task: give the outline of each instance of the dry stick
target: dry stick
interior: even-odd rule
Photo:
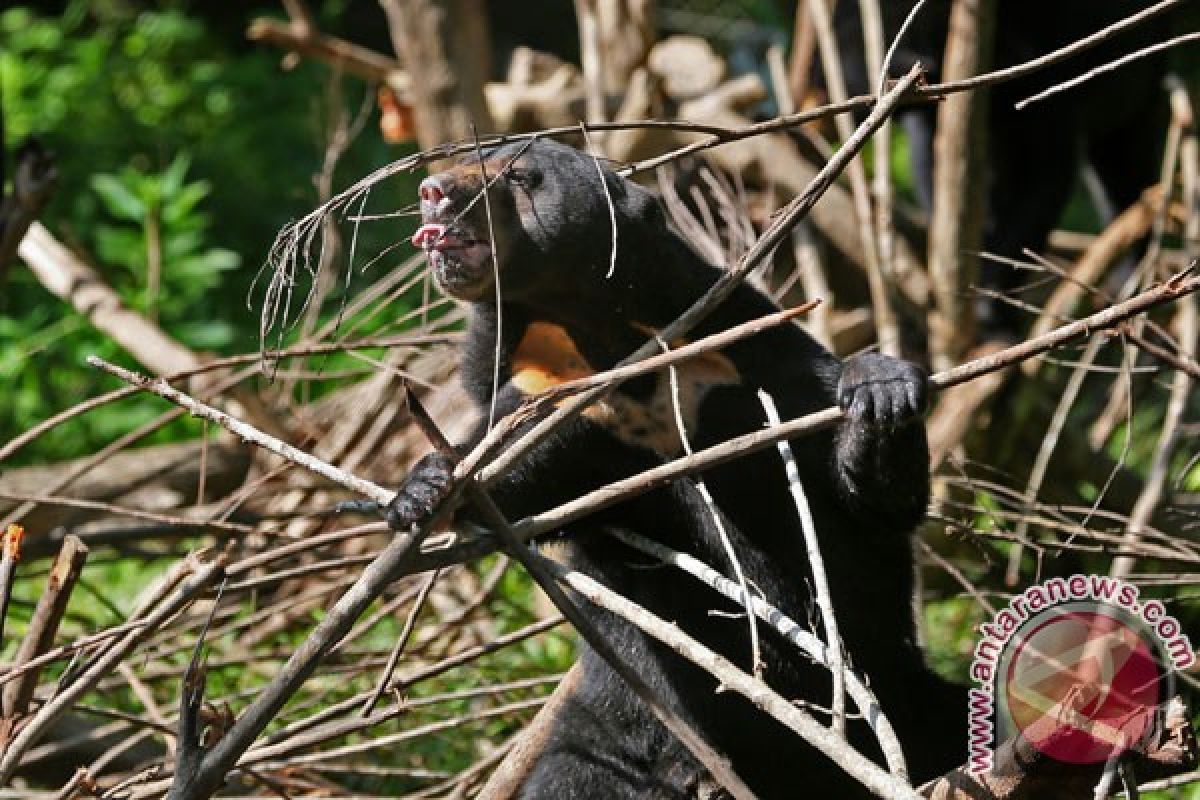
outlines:
[[[582,133],[588,153],[592,158],[600,185],[605,197],[609,215],[611,234],[611,239],[609,267],[605,277],[609,280],[614,276],[618,251],[618,227],[615,206],[612,199],[610,189],[604,175],[597,151],[586,127],[581,124],[580,129]]]
[[[930,347],[934,367],[943,369],[960,360],[971,341],[974,322],[968,287],[975,283],[983,232],[983,194],[973,189],[986,179],[983,156],[987,133],[985,122],[986,99],[981,93],[951,96],[938,110],[933,152],[933,205],[929,227],[928,262],[934,307],[929,316]],[[944,70],[950,76],[977,74],[991,59],[996,0],[955,0],[950,13]]]
[[[701,451],[690,457],[680,458],[626,479],[616,481],[551,510],[530,516],[514,525],[515,530],[525,539],[556,529],[591,512],[656,488],[683,476],[706,470],[785,440],[834,426],[843,419],[844,413],[839,407],[829,407],[774,427],[742,435]],[[1152,308],[1178,299],[1200,290],[1200,278],[1183,273],[1126,301],[1033,339],[934,375],[930,378],[931,389],[942,390],[1014,365],[1024,360],[1092,333],[1108,329]]]
[[[789,235],[791,230],[810,210],[875,131],[909,92],[921,74],[919,67],[914,67],[876,106],[868,117],[818,173],[803,193],[788,204],[735,268],[723,274],[709,290],[658,335],[664,340],[672,341],[685,335],[733,292],[743,279],[767,257]],[[485,486],[510,471],[513,466],[552,431],[609,391],[607,387],[600,387],[584,393],[545,418],[478,473],[479,481]],[[653,338],[617,366],[623,366],[645,359],[660,352],[657,343]],[[478,454],[493,443],[488,438],[476,450]],[[492,433],[503,432],[508,426],[501,425]]]
[[[24,753],[39,740],[51,725],[68,712],[78,699],[93,688],[100,680],[114,670],[117,664],[152,631],[185,606],[221,572],[221,562],[203,565],[138,626],[105,649],[96,660],[53,698],[36,712],[0,757],[0,786],[7,785],[20,765]]]
[[[126,434],[77,462],[62,475],[57,477],[44,491],[48,494],[53,494],[68,486],[82,475],[130,445],[178,418],[183,413],[178,409],[174,409]],[[214,385],[205,388],[205,393],[218,394],[239,383],[248,373],[243,371],[234,374]],[[35,507],[36,503],[26,502],[12,511],[0,522],[0,526],[18,521]]]
[[[790,641],[815,662],[832,670],[831,649],[817,637],[775,607],[758,597],[750,594],[716,570],[693,556],[673,550],[655,541],[622,529],[608,529],[608,533],[630,546],[688,573],[735,602],[744,605],[748,601],[755,615],[775,629],[781,636]],[[890,772],[900,778],[907,779],[907,769],[901,745],[891,724],[870,688],[851,670],[845,670],[846,688],[863,718],[871,727],[883,753]]]
[[[836,619],[828,580],[813,519],[794,456],[787,440],[776,443],[782,459],[791,494],[801,523],[807,557],[813,579],[816,603],[821,615],[830,661],[830,670],[832,677],[832,730],[845,739],[845,654]],[[770,426],[779,426],[781,422],[778,410],[770,394],[760,388],[758,395]]]
[[[316,764],[323,760],[353,754],[372,749],[392,747],[406,741],[453,728],[468,722],[485,720],[497,717],[510,715],[515,712],[540,708],[546,701],[546,697],[535,697],[471,713],[467,715],[446,720],[440,720],[410,729],[312,753],[294,756],[289,759],[289,764],[296,765]]]
[[[481,513],[485,522],[506,552],[521,564],[558,609],[588,644],[654,713],[659,720],[718,782],[738,800],[754,800],[756,796],[735,772],[728,757],[716,751],[690,723],[666,703],[634,667],[628,663],[596,625],[558,585],[553,575],[545,568],[544,559],[526,547],[488,493],[472,480],[468,480],[465,491],[468,498]],[[443,435],[416,396],[410,392],[407,396],[412,418],[439,452],[452,460],[458,459],[457,451]]]
[[[195,400],[186,394],[168,385],[164,379],[148,377],[109,363],[94,355],[87,358],[88,364],[111,374],[127,383],[160,396],[196,417],[216,423],[238,436],[333,482],[382,504],[387,504],[395,493],[378,485],[340,470],[286,443],[265,434],[222,411]]]
[[[404,626],[381,674],[377,687],[363,706],[360,713],[362,717],[370,715],[385,692],[400,658],[415,628],[416,621],[441,573],[440,568],[430,572],[415,599]]]
[[[765,663],[762,658],[756,617],[750,604],[750,590],[742,565],[724,523],[722,513],[703,478],[698,476],[694,487],[705,505],[742,593],[749,629],[751,652],[751,670],[755,678],[762,679]],[[668,368],[668,374],[674,418],[684,455],[694,454],[684,422],[677,371],[673,366]],[[665,340],[660,340],[660,345],[665,352],[669,349]]]
[[[1120,547],[1125,551],[1136,547],[1141,535],[1141,530],[1148,522],[1161,497],[1169,479],[1171,462],[1180,436],[1180,424],[1187,405],[1192,384],[1191,377],[1186,371],[1176,371],[1170,390],[1168,404],[1145,485],[1132,509]],[[1194,297],[1188,297],[1181,303],[1177,316],[1179,335],[1186,355],[1192,359],[1196,356],[1197,339],[1200,334],[1200,311]],[[1131,555],[1122,555],[1113,560],[1109,574],[1114,577],[1127,577],[1137,560]]]
[[[484,644],[474,646],[435,663],[421,668],[415,672],[397,679],[388,686],[388,691],[399,693],[414,685],[476,660],[483,656],[549,631],[564,621],[562,617],[556,615],[496,638]],[[367,693],[363,692],[346,699],[326,705],[319,712],[286,725],[263,738],[258,747],[270,746],[291,740],[359,706],[367,698]]]
[[[1178,427],[1185,408],[1191,384],[1190,375],[1186,370],[1177,370],[1171,388],[1167,407],[1147,479],[1131,511],[1122,542],[1122,550],[1135,549],[1165,488],[1170,469],[1170,462],[1179,434]],[[1160,184],[1164,189],[1161,205],[1154,220],[1151,243],[1139,266],[1149,272],[1161,251],[1174,174],[1178,166],[1185,188],[1185,202],[1188,186],[1195,185],[1197,167],[1192,156],[1194,152],[1184,152],[1183,141],[1194,120],[1189,95],[1181,86],[1171,91],[1172,118],[1164,155]],[[1181,351],[1187,361],[1195,361],[1199,320],[1194,298],[1187,298],[1176,315]],[[1120,555],[1110,565],[1110,575],[1124,578],[1136,564],[1133,555]],[[1196,209],[1192,209],[1188,225],[1195,224]],[[1130,284],[1137,280],[1136,273],[1128,279]],[[1132,416],[1132,402],[1127,412]],[[1132,373],[1129,378],[1132,388]]]
[[[551,731],[562,717],[578,688],[583,676],[582,666],[577,661],[564,676],[535,718],[510,740],[511,756],[506,756],[489,776],[485,784],[476,796],[476,800],[511,800],[517,793],[545,748]]]
[[[815,48],[815,39],[810,15],[804,12],[801,6],[812,0],[798,0],[793,22],[791,41],[791,55],[788,67],[786,87],[793,103],[802,103],[808,94]]]
[[[1127,331],[1124,336],[1139,349],[1164,362],[1173,369],[1185,372],[1195,379],[1200,380],[1200,364],[1193,360],[1187,360],[1178,353],[1169,350],[1148,339],[1144,335],[1131,331]]]
[[[4,643],[3,636],[15,573],[16,566],[21,559],[21,544],[24,534],[23,526],[13,524],[7,527],[0,541],[0,648]]]
[[[1155,185],[1144,191],[1137,201],[1118,215],[1089,245],[1043,304],[1041,312],[1031,328],[1030,335],[1036,337],[1050,330],[1071,314],[1073,308],[1091,291],[1091,287],[1100,283],[1104,273],[1130,247],[1150,231],[1163,198],[1161,185]],[[1036,362],[1029,362],[1023,367],[1026,377],[1033,377],[1041,366]]]
[[[155,513],[104,502],[76,499],[52,495],[31,495],[0,491],[0,500],[37,505],[47,505],[106,512],[110,514],[175,526],[201,528],[209,528],[237,533],[255,533],[255,526],[236,523],[226,523],[201,519],[191,519],[181,516]]]
[[[812,300],[794,308],[772,313],[714,334],[665,353],[660,353],[641,361],[557,386],[544,397],[548,401],[570,392],[623,382],[714,350],[722,349],[736,342],[792,320],[818,306],[821,300]],[[110,393],[105,397],[126,396],[129,392],[150,391],[175,403],[199,418],[218,423],[243,439],[302,466],[307,466],[310,457],[292,458],[287,454],[295,449],[205,404],[196,401],[168,385],[169,378],[153,380],[98,360],[92,364],[134,385]],[[247,558],[228,567],[231,576],[327,542],[377,529],[382,523],[373,523],[274,548],[270,552]],[[314,463],[322,464],[326,471],[318,473],[339,485],[362,494],[381,504],[389,502],[394,493],[369,482],[367,488],[358,488],[353,475],[313,459]],[[285,351],[279,355],[305,355],[315,351],[311,347],[298,351]],[[325,348],[317,348],[315,352],[325,352]]]
[[[65,612],[70,597],[87,557],[88,549],[77,536],[68,535],[49,573],[44,591],[40,597],[24,637],[13,660],[13,667],[18,668],[40,655],[50,648]],[[25,712],[37,686],[40,670],[33,669],[24,673],[21,678],[5,687],[1,706],[5,722],[10,723]]]
[[[313,747],[329,741],[363,731],[399,717],[421,707],[463,700],[500,695],[519,690],[533,689],[545,685],[559,682],[562,675],[544,675],[503,684],[496,684],[445,693],[426,697],[398,699],[391,707],[366,717],[354,717],[337,721],[309,730],[302,736],[294,736],[281,741],[261,745],[247,752],[240,765],[252,764],[259,765],[266,761],[274,759],[285,759],[296,751]],[[377,747],[378,743],[367,741],[364,745]]]
[[[1022,110],[1032,104],[1076,87],[1099,76],[1116,70],[1134,61],[1182,44],[1200,41],[1200,32],[1186,34],[1152,45],[1090,70],[1085,73],[1017,102],[1014,106],[1016,110]]]
[[[581,66],[584,79],[587,122],[598,123],[605,121],[605,94],[603,82],[603,69],[600,38],[599,21],[597,15],[597,0],[575,0],[575,9],[578,21],[579,35],[581,46]]]
[[[17,679],[28,670],[40,668],[46,664],[62,659],[103,643],[107,640],[145,626],[145,622],[141,618],[183,580],[187,573],[194,571],[194,566],[190,558],[176,562],[159,580],[153,583],[139,595],[127,622],[81,638],[74,642],[54,649],[18,668],[10,666],[0,673],[0,686]]]
[[[531,557],[546,571],[594,604],[628,621],[716,678],[720,686],[737,692],[800,736],[873,793],[884,798],[916,799],[920,796],[903,780],[890,774],[865,757],[807,713],[777,694],[764,683],[738,669],[725,658],[693,639],[678,628],[586,576],[530,551]]]
[[[189,792],[186,785],[172,790],[173,798],[196,797],[200,789],[214,792],[237,759],[295,689],[312,672],[323,651],[348,630],[359,613],[404,569],[413,544],[425,535],[423,530],[415,536],[399,535],[369,567],[287,663],[273,687],[259,696],[206,758]],[[636,476],[634,480],[620,481],[546,514],[532,517],[513,527],[523,535],[533,535],[561,525],[568,514],[578,515],[615,501],[620,493],[639,493],[693,471],[706,468],[785,439],[835,424],[843,417],[840,408],[830,408],[766,431],[753,433]],[[930,381],[935,389],[945,388],[1011,365],[1089,333],[1105,329],[1156,306],[1200,290],[1200,280],[1185,273],[1130,300],[1032,340],[934,376]],[[384,504],[390,500],[391,492],[313,460],[292,448],[189,398],[159,381],[142,378],[93,358],[92,363],[129,380],[144,389],[181,404],[191,412],[228,426],[233,425],[239,435],[285,457],[299,455],[295,460],[327,478]],[[464,461],[455,472],[457,480],[462,478],[468,465]]]
[[[137,393],[136,387],[124,387],[84,401],[56,414],[15,437],[0,447],[0,462],[5,461],[30,442],[69,419],[106,404],[119,400]]]
[[[914,101],[937,99],[953,94],[1013,80],[1055,64],[1110,39],[1122,32],[1189,0],[1163,0],[1150,7],[1047,54],[1013,66],[958,81],[952,81],[915,89],[912,94]],[[874,96],[864,96],[787,117],[776,118],[741,129],[722,133],[715,132],[708,138],[626,167],[621,173],[626,175],[658,167],[667,162],[732,141],[792,127],[817,119],[865,108],[875,100]],[[466,152],[465,145],[459,145],[457,152]],[[658,122],[654,127],[671,127]],[[558,135],[547,130],[541,135]],[[570,129],[564,129],[560,133],[567,133]]]
[[[653,356],[586,377],[564,382],[547,391],[546,399],[558,398],[565,394],[581,390],[621,383],[712,351],[723,349],[738,341],[758,334],[808,313],[822,304],[822,300],[818,298],[806,302],[798,306],[769,314],[710,335],[704,338]]]
[[[369,348],[380,348],[455,343],[462,337],[459,333],[412,335],[407,334],[328,343],[302,344],[271,353],[271,358],[300,357]],[[81,402],[46,419],[0,446],[0,462],[6,461],[35,439],[71,419],[100,407],[131,396],[139,391],[138,387],[126,386]],[[162,376],[165,380],[176,381],[227,367],[261,362],[263,356],[260,351],[207,361],[191,369]]]
[[[890,119],[880,127],[874,138],[874,173],[871,185],[871,192],[874,203],[874,227],[877,240],[876,251],[878,262],[878,271],[883,288],[882,299],[888,306],[888,313],[892,315],[881,349],[892,355],[901,356],[900,332],[887,292],[896,276],[894,209],[894,197],[891,172],[891,124]],[[921,1],[915,5],[885,55],[882,51],[884,35],[880,0],[859,0],[865,48],[871,66],[870,71],[879,76],[876,93],[882,93],[886,88],[890,59],[907,28],[922,6]]]
[[[772,428],[743,435],[701,451],[690,457],[681,458],[594,490],[572,501],[514,523],[514,529],[526,540],[551,531],[593,512],[666,484],[681,477],[697,473],[763,449],[781,440],[795,438],[836,425],[844,416],[840,408],[830,407]],[[931,388],[941,390],[1002,370],[1079,338],[1109,329],[1156,306],[1171,302],[1200,290],[1200,279],[1183,273],[1126,301],[1017,345],[994,352],[931,377]],[[427,569],[480,556],[495,549],[487,540],[474,539],[421,559],[420,568]]]
[[[899,355],[899,330],[888,292],[888,284],[882,266],[871,203],[871,192],[862,161],[857,158],[848,164],[847,169],[851,183],[853,202],[864,259],[877,338],[883,351],[890,355]],[[835,102],[844,102],[848,97],[841,65],[841,59],[828,8],[824,2],[812,2],[807,4],[817,37],[818,50],[831,99]],[[868,70],[876,74],[881,67],[882,33],[880,29],[877,41],[867,43]],[[838,135],[844,142],[852,136],[851,121],[844,114],[833,118]],[[879,142],[887,126],[886,118],[875,132],[875,142]],[[864,29],[870,17],[868,13],[864,18]],[[870,40],[870,34],[865,32],[865,36]]]
[[[1025,488],[1026,512],[1030,510],[1040,490],[1052,456],[1056,449],[1060,435],[1089,371],[1105,340],[1100,337],[1092,337],[1064,389],[1037,453]],[[1007,587],[1015,586],[1020,578],[1020,569],[1024,548],[1021,543],[1026,540],[1030,519],[1023,513],[1014,535],[1017,540],[1010,551],[1005,580]]]

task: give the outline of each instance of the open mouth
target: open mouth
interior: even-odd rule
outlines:
[[[471,236],[460,228],[440,223],[424,223],[411,238],[413,245],[425,250],[436,281],[445,290],[453,294],[487,283],[492,271],[490,261],[492,250],[489,242]]]

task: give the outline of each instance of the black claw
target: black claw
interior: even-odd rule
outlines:
[[[383,507],[380,503],[370,500],[346,500],[336,504],[334,508],[334,513],[353,513],[367,515],[378,515],[383,513]]]
[[[874,426],[893,427],[904,425],[921,415],[925,410],[928,378],[918,366],[878,353],[867,353],[848,359],[844,364],[837,395],[839,404],[855,422]]]
[[[427,455],[418,461],[387,507],[386,517],[389,527],[396,531],[407,531],[413,525],[433,514],[449,491],[453,476],[454,463],[451,458],[436,452]]]
[[[893,423],[901,423],[905,422],[916,413],[916,408],[910,401],[908,388],[912,384],[905,384],[903,390],[895,392],[891,394],[891,412]]]
[[[867,422],[871,421],[874,412],[873,405],[873,399],[869,390],[862,386],[856,393],[853,401],[848,411],[849,415],[858,420]]]
[[[875,425],[890,426],[893,421],[893,400],[889,385],[875,385],[871,391]]]

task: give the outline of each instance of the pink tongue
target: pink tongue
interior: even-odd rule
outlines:
[[[414,234],[411,239],[412,244],[417,247],[427,249],[433,247],[437,241],[443,238],[447,227],[443,224],[431,223],[427,223],[422,225]]]

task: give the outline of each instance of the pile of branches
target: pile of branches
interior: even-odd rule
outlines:
[[[434,72],[469,50],[478,19],[450,30],[432,12],[443,4],[384,0],[402,58],[397,61],[322,34],[298,0],[288,1],[289,22],[259,20],[249,34],[377,83],[388,134],[401,137],[410,108],[421,150],[332,195],[331,168],[362,121],[341,119],[330,133],[321,207],[280,233],[265,287],[262,352],[204,359],[122,305],[113,291],[27,212],[17,253],[44,284],[122,344],[153,378],[98,361],[119,383],[0,446],[0,465],[65,421],[149,391],[174,407],[79,462],[9,470],[1,478],[0,632],[19,639],[14,658],[0,670],[0,797],[206,798],[223,786],[252,796],[368,796],[379,787],[404,787],[405,797],[506,797],[530,758],[565,686],[570,623],[582,629],[592,604],[628,618],[804,737],[882,797],[994,798],[1108,795],[1114,777],[1002,748],[993,774],[953,773],[926,787],[911,787],[900,765],[876,766],[821,722],[688,636],[587,577],[546,559],[524,543],[609,503],[838,422],[837,408],[783,422],[666,464],[524,520],[490,519],[489,530],[444,530],[441,515],[405,535],[336,514],[337,503],[353,496],[386,503],[403,468],[430,448],[442,448],[471,422],[454,374],[462,310],[431,294],[422,259],[408,258],[349,299],[330,324],[317,315],[337,285],[337,264],[357,273],[365,263],[342,230],[397,216],[368,209],[370,190],[382,180],[494,142],[581,132],[632,176],[687,169],[698,177],[688,198],[672,179],[660,181],[676,221],[711,258],[730,267],[720,283],[662,335],[669,339],[710,311],[739,280],[756,280],[779,298],[822,298],[804,323],[840,354],[871,344],[899,353],[904,318],[929,316],[928,350],[939,395],[929,426],[937,491],[923,553],[931,593],[966,593],[986,613],[1045,560],[1073,553],[1110,559],[1111,573],[1151,588],[1197,582],[1200,547],[1186,535],[1196,501],[1175,484],[1195,464],[1181,456],[1198,431],[1185,422],[1195,378],[1200,279],[1186,268],[1200,253],[1200,152],[1186,93],[1176,95],[1160,183],[1096,237],[1058,236],[1055,259],[1031,255],[1030,267],[1053,279],[1026,340],[1009,346],[947,336],[970,302],[953,232],[968,203],[943,205],[929,225],[929,262],[944,265],[933,285],[915,235],[898,221],[888,170],[869,180],[860,155],[867,142],[887,153],[890,118],[901,103],[970,103],[971,91],[1055,64],[1172,5],[1171,0],[1027,64],[931,86],[915,70],[870,95],[794,112],[782,66],[774,92],[782,115],[754,124],[743,109],[770,93],[758,78],[724,80],[724,64],[693,41],[655,41],[647,3],[578,2],[584,69],[519,50],[507,81],[490,85],[459,68],[454,92],[424,96]],[[507,421],[457,464],[453,494],[488,508],[487,486],[538,439],[632,375],[672,364],[651,342],[616,369],[599,375],[522,438]],[[747,604],[819,662],[833,646],[741,590],[713,568],[646,541],[631,542]],[[1186,709],[1174,708],[1157,744],[1137,768],[1139,778],[1186,771],[1195,756]],[[161,570],[131,602],[106,597],[87,576],[115,561]],[[212,434],[194,442],[146,448],[134,445],[184,413],[204,419]],[[788,133],[825,120],[836,126],[840,145],[812,164]],[[1127,467],[1136,388],[1138,414],[1150,408],[1150,469],[1144,476]],[[1115,298],[1098,288],[1134,242],[1149,235],[1151,244]],[[24,615],[12,598],[14,578],[45,575],[45,589]],[[72,600],[106,607],[112,623],[82,631],[69,612]],[[330,354],[351,354],[365,366],[354,375],[325,370]],[[828,280],[835,267],[850,269],[852,289],[834,298]],[[313,385],[358,377],[352,387],[309,399]],[[826,18],[813,11],[818,47],[834,47]],[[392,313],[398,298],[424,293],[425,300],[401,317]],[[358,339],[360,325],[388,317],[387,333]],[[1104,449],[1123,423],[1127,447],[1114,459]],[[963,131],[944,157],[966,159],[969,131]],[[1091,506],[1077,497],[1082,484],[1100,487]],[[871,702],[866,686],[846,687],[855,703]],[[694,343],[715,348],[746,328]],[[510,132],[480,141],[470,121],[487,129]],[[291,295],[311,275],[311,294],[303,303]],[[793,324],[788,313],[755,324]],[[885,754],[899,746],[877,729]],[[1120,772],[1135,791],[1134,764]]]

